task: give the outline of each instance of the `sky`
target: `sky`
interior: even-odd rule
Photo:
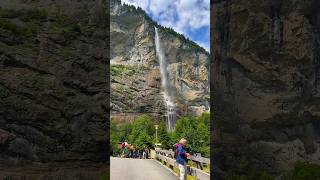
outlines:
[[[174,29],[177,32],[184,35],[198,44],[209,52],[210,52],[210,0],[122,0],[122,2],[131,5],[138,6],[145,10],[150,17],[159,24],[163,26],[170,27]]]

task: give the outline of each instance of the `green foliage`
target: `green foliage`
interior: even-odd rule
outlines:
[[[116,146],[119,142],[128,141],[135,145],[139,148],[148,147],[153,147],[154,141],[154,136],[155,132],[154,121],[152,118],[146,115],[142,115],[142,116],[137,117],[132,123],[120,124],[117,125],[112,119],[110,126],[110,142],[112,146]]]
[[[192,153],[201,153],[205,157],[210,157],[210,130],[209,132],[210,115],[209,113],[205,113],[198,117],[184,117],[178,120],[175,131],[168,132],[165,124],[163,121],[159,123],[158,134],[158,143],[162,143],[161,147],[164,149],[172,149],[174,145],[183,137],[187,138],[189,143],[189,147],[188,151]],[[135,145],[139,148],[143,148],[145,146],[149,147],[153,147],[155,140],[155,124],[153,119],[146,115],[138,116],[132,123],[117,125],[112,121],[110,127],[110,139],[112,145],[115,146],[119,142],[127,140]]]
[[[113,120],[111,120],[110,127],[110,142],[112,145],[116,145],[117,143],[122,142],[128,140],[128,135],[129,137],[132,128],[132,124],[128,123],[130,124],[117,125]]]
[[[204,156],[206,157],[210,157],[210,127],[209,121],[210,123],[210,114],[206,113],[205,113],[198,117],[199,118],[193,117],[184,117],[178,120],[176,125],[176,129],[173,135],[173,139],[174,138],[176,142],[181,138],[183,137],[187,139],[188,141],[189,147],[189,151],[193,153],[201,153],[203,157]]]
[[[188,38],[187,38],[182,34],[179,33],[175,31],[171,28],[170,27],[166,27],[159,25],[156,26],[160,29],[162,33],[166,35],[170,35],[170,34],[179,38],[182,42],[183,43],[185,43],[188,47],[189,48],[193,50],[195,50],[201,52],[206,52],[204,53],[208,54],[205,49],[200,46]]]
[[[113,76],[122,76],[120,75],[128,76],[132,76],[142,71],[142,67],[135,66],[131,65],[120,65],[122,64],[117,65],[113,64],[114,65],[110,65],[110,74]]]
[[[282,179],[285,180],[311,180],[320,179],[320,165],[306,162],[297,162],[292,170],[287,173]]]
[[[170,143],[170,138],[168,133],[167,130],[166,124],[162,121],[159,123],[158,134],[158,143],[159,143],[163,144],[160,146],[164,149],[168,149],[172,148],[172,145]]]
[[[138,117],[137,117],[132,124],[131,129],[132,127],[129,137],[129,142],[131,142],[141,148],[142,148],[145,146],[149,147],[153,147],[153,139],[155,131],[154,122],[154,120],[150,117],[147,115],[143,115]]]

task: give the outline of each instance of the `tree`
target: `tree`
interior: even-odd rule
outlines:
[[[120,141],[120,137],[118,132],[118,128],[116,124],[115,125],[114,121],[111,120],[110,125],[110,144],[112,147],[116,147],[114,146]]]
[[[139,148],[143,148],[145,146],[152,147],[153,145],[153,139],[155,131],[154,124],[154,120],[150,117],[146,115],[144,115],[137,117],[133,122],[131,127],[131,131],[129,136],[129,141],[134,144],[138,146]]]
[[[162,145],[160,146],[164,149],[168,149],[172,148],[170,144],[170,138],[167,131],[166,125],[163,121],[159,123],[158,134],[158,143],[159,141]]]
[[[197,118],[195,117],[183,117],[177,121],[176,128],[176,129],[173,135],[173,139],[177,142],[181,138],[186,138],[188,141],[189,147],[189,151],[193,153],[201,153],[203,157],[204,156],[209,157],[210,155],[210,131],[209,127],[210,119],[210,114],[206,113]]]

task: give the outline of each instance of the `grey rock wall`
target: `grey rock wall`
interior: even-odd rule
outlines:
[[[214,95],[213,101],[215,106],[213,151],[216,158],[217,168],[224,172],[235,172],[239,174],[245,174],[251,171],[266,171],[277,176],[286,171],[298,160],[305,160],[319,163],[320,140],[319,127],[320,104],[318,78],[319,80],[318,56],[319,16],[317,12],[320,4],[316,1],[300,1],[296,0],[282,1],[225,0],[212,3],[213,28],[212,26],[213,41],[212,45],[214,52],[213,70],[211,74],[213,79]]]

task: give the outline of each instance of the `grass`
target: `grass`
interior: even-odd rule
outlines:
[[[210,165],[209,164],[205,164],[204,166],[203,164],[203,171],[207,173],[210,173]],[[188,165],[192,167],[197,168],[197,164],[196,163],[192,161],[188,161]]]
[[[173,170],[174,173],[178,175],[180,174],[178,167],[170,165],[164,161],[163,161],[159,159],[156,159],[166,166],[172,170]],[[187,180],[196,180],[196,177],[192,176],[188,174],[187,176]]]
[[[204,171],[208,173],[210,173],[210,165],[204,165],[203,170]]]

